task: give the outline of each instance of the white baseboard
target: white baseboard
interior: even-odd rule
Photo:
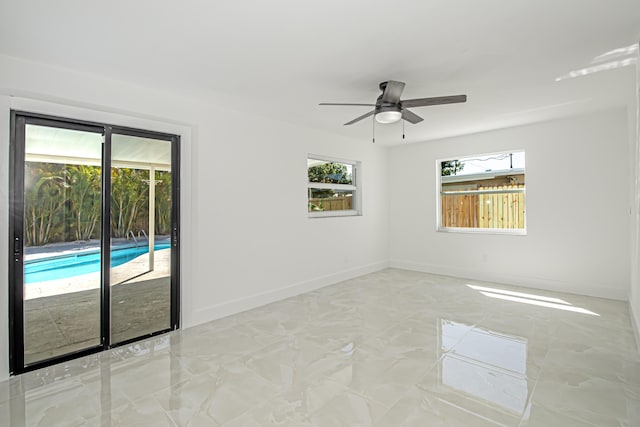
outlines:
[[[191,318],[191,322],[184,327],[190,327],[238,313],[314,290],[340,282],[388,268],[389,265],[387,261],[379,262],[327,275],[268,291],[210,306],[196,310]]]
[[[410,261],[398,260],[390,260],[389,265],[392,268],[396,268],[444,275],[468,279],[492,282],[527,287],[536,289],[590,296],[624,301],[628,301],[628,291],[621,289],[613,289],[604,287],[598,284],[581,282],[579,286],[571,282],[526,276],[514,275],[506,275],[500,272],[490,272],[447,266],[418,263]]]
[[[640,314],[640,313],[635,313],[632,306],[630,298],[628,302],[630,316],[631,318],[632,328],[634,332],[637,350],[640,354],[640,318],[636,316]]]

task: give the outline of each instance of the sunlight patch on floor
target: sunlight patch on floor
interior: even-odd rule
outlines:
[[[496,288],[490,288],[467,284],[466,286],[472,289],[477,290],[482,294],[488,297],[540,306],[544,307],[551,308],[596,316],[600,316],[599,314],[581,307],[576,307],[565,301],[557,298],[547,297],[538,295],[522,293],[504,290]]]

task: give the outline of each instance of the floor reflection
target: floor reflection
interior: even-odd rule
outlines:
[[[519,416],[523,414],[526,408],[529,392],[526,373],[527,363],[527,339],[505,334],[448,320],[441,320],[442,340],[442,356],[439,377],[441,384],[465,395],[471,399],[478,399]]]

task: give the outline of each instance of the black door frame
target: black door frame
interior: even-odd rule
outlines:
[[[20,111],[11,110],[10,159],[9,219],[9,344],[10,375],[15,375],[91,354],[178,329],[180,325],[180,151],[180,136],[176,135],[146,130]],[[100,300],[101,344],[96,346],[44,360],[24,366],[24,280],[23,276],[24,197],[25,127],[30,124],[97,133],[104,135],[102,151],[102,198],[101,221],[101,285]],[[133,136],[169,141],[171,145],[172,199],[171,228],[171,301],[170,328],[112,344],[111,339],[110,305],[111,301],[110,276],[111,236],[110,216],[111,196],[111,162],[111,136],[114,134]]]

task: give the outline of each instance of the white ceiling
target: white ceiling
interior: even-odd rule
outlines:
[[[0,53],[90,72],[196,98],[204,98],[232,108],[361,139],[371,139],[371,120],[346,127],[342,124],[366,112],[366,107],[320,107],[319,102],[373,103],[379,93],[378,82],[391,79],[406,82],[404,99],[466,93],[469,100],[464,104],[417,108],[413,111],[426,119],[418,125],[406,124],[407,141],[412,142],[491,129],[632,103],[634,80],[633,66],[555,82],[555,78],[590,65],[594,57],[640,40],[640,0],[428,0],[384,2],[375,0],[326,0],[314,2],[295,0],[266,1],[151,0],[95,2],[82,0],[1,1]],[[376,141],[385,145],[401,142],[401,124],[377,126]]]

